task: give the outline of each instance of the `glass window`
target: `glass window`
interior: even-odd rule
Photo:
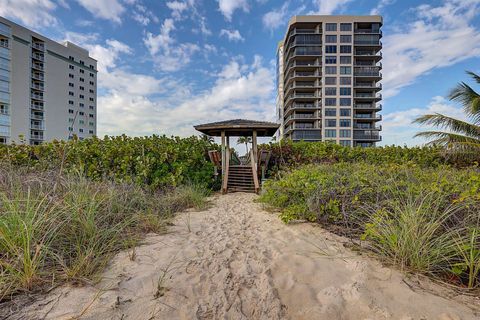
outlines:
[[[351,43],[352,41],[352,36],[350,35],[341,35],[340,38],[340,42],[343,43]]]
[[[337,123],[335,119],[326,119],[325,122],[325,126],[328,127],[336,127],[336,123]]]
[[[340,67],[340,74],[351,74],[351,67]]]
[[[336,74],[337,72],[336,66],[326,66],[325,69],[325,73],[328,74]]]
[[[8,60],[4,58],[0,58],[0,67],[1,69],[10,70],[10,64],[9,60]]]
[[[338,78],[334,77],[325,77],[325,85],[336,85],[336,79]]]
[[[8,25],[1,23],[0,24],[0,31],[7,35],[10,35],[11,33],[10,27]]]
[[[9,82],[5,81],[1,81],[0,79],[0,91],[7,92],[9,92]]]
[[[336,109],[332,108],[325,108],[325,116],[331,116],[335,117],[336,115]]]
[[[350,23],[341,23],[340,26],[340,31],[352,31],[352,24]]]
[[[328,31],[337,31],[337,24],[335,23],[326,23],[326,25],[325,30]]]
[[[74,101],[70,100],[68,101],[69,105],[73,105],[74,103]]]
[[[70,109],[68,110],[69,114],[73,114],[74,112],[74,110]]]
[[[336,130],[334,129],[326,129],[325,132],[325,137],[331,138],[335,138],[336,136]]]
[[[73,65],[69,65],[69,69],[72,70],[74,70],[74,66]]]
[[[351,56],[341,56],[340,59],[340,64],[351,64]]]
[[[351,109],[341,108],[340,111],[340,116],[350,116],[351,114]]]
[[[325,63],[328,64],[336,64],[337,61],[336,56],[326,56],[325,59]]]
[[[340,95],[345,96],[347,96],[351,95],[351,88],[340,88]]]
[[[352,46],[348,45],[341,45],[340,48],[340,53],[352,53]]]
[[[351,106],[351,98],[340,98],[340,106]]]
[[[337,36],[335,35],[326,35],[325,38],[325,42],[328,43],[337,43]]]
[[[351,85],[351,77],[340,77],[340,85]]]
[[[350,138],[351,136],[351,130],[347,129],[340,129],[339,132],[340,137],[343,138]]]
[[[336,106],[336,98],[325,98],[325,106]]]
[[[351,120],[349,119],[340,119],[339,123],[340,125],[340,127],[351,127]]]
[[[351,145],[351,141],[349,140],[340,140],[340,145],[342,146],[346,146],[350,147]]]
[[[328,53],[337,53],[337,46],[335,45],[328,45],[326,46],[325,47],[325,52]]]
[[[336,87],[326,87],[325,90],[325,95],[328,96],[332,96],[336,95]]]

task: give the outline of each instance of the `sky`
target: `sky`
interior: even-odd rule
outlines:
[[[290,16],[310,14],[333,14],[358,15],[379,14],[383,16],[383,78],[382,145],[416,145],[426,142],[412,136],[423,128],[411,124],[412,120],[422,114],[438,112],[463,119],[461,107],[447,99],[448,93],[459,81],[470,81],[464,71],[469,70],[480,73],[480,0],[449,0],[427,1],[391,0],[164,0],[0,0],[0,15],[58,41],[68,40],[88,49],[92,57],[98,60],[98,136],[124,134],[135,136],[158,134],[187,136],[195,133],[193,125],[207,122],[238,118],[275,121],[275,64],[277,43],[283,38]]]

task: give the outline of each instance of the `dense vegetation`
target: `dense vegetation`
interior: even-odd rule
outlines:
[[[207,151],[218,147],[209,141],[194,136],[186,138],[160,136],[142,137],[128,137],[124,135],[116,137],[94,138],[78,141],[62,142],[56,141],[36,146],[22,145],[0,146],[0,162],[7,163],[17,166],[35,167],[41,170],[59,168],[63,171],[80,173],[91,179],[98,181],[107,179],[119,182],[133,183],[154,188],[163,187],[171,187],[185,183],[199,184],[211,187],[213,183],[213,167],[208,158]]]
[[[318,222],[348,236],[367,240],[368,247],[393,263],[407,269],[442,277],[473,287],[480,284],[480,172],[476,169],[457,169],[447,166],[425,167],[409,164],[386,164],[380,165],[362,162],[315,165],[308,165],[286,173],[280,173],[281,179],[268,181],[265,185],[261,201],[280,209],[281,213],[280,217],[286,222],[298,219]]]

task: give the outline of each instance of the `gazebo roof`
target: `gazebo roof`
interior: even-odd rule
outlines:
[[[221,132],[224,131],[227,136],[251,136],[254,130],[258,131],[257,132],[257,136],[273,136],[279,127],[280,125],[276,123],[270,122],[250,120],[238,119],[216,122],[215,122],[194,126],[195,129],[209,136],[221,136]]]

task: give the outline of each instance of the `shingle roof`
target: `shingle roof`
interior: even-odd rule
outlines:
[[[210,136],[221,136],[221,131],[225,131],[227,135],[234,136],[240,136],[251,135],[255,129],[258,136],[271,136],[275,134],[280,125],[276,123],[270,122],[253,120],[237,119],[215,122],[194,126],[195,129]]]

